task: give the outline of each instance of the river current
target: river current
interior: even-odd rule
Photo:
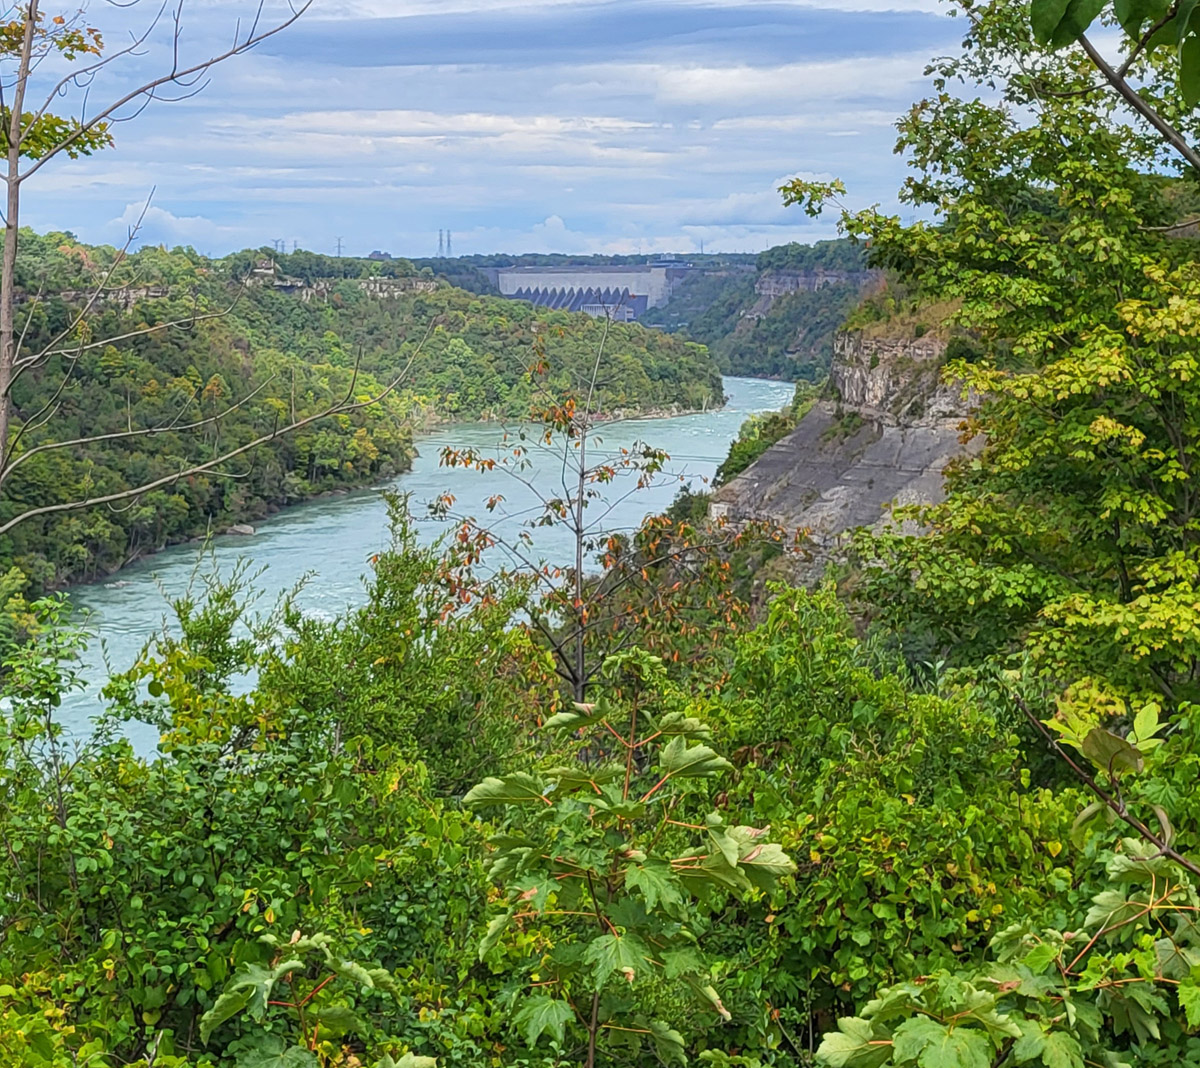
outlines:
[[[87,628],[94,636],[85,653],[82,673],[87,688],[64,701],[61,719],[70,734],[87,733],[89,720],[101,709],[99,689],[109,670],[123,671],[133,664],[147,639],[171,623],[167,598],[184,592],[200,570],[228,572],[242,559],[263,570],[255,582],[260,610],[269,608],[280,594],[307,578],[297,601],[305,611],[332,617],[364,601],[364,579],[371,557],[389,546],[386,503],[377,489],[300,504],[260,523],[253,537],[224,536],[216,538],[202,561],[198,545],[175,546],[126,568],[107,582],[74,589],[71,601],[87,614]],[[635,490],[632,476],[601,487],[604,497],[591,503],[588,520],[611,530],[632,530],[648,515],[664,512],[685,482],[701,490],[723,460],[743,421],[752,414],[781,409],[791,400],[793,388],[789,383],[729,377],[723,380],[728,403],[718,410],[675,417],[613,422],[600,427],[590,446],[589,463],[641,442],[671,455],[666,473],[645,489]],[[447,492],[455,497],[455,512],[475,516],[507,538],[515,539],[536,510],[535,492],[506,475],[441,466],[442,448],[472,448],[497,457],[506,429],[495,424],[458,424],[421,438],[412,470],[396,478],[387,488],[410,495],[410,510],[420,520],[429,502]],[[534,448],[521,475],[545,495],[562,494],[563,453]],[[570,564],[573,543],[567,533],[554,527],[531,528],[534,544],[530,554],[551,564]],[[131,723],[128,733],[141,751],[152,751],[158,738],[150,728]],[[433,541],[446,527],[426,519],[418,524],[423,538]],[[490,513],[484,503],[495,493],[506,498]]]

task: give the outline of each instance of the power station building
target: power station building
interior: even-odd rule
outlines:
[[[670,261],[630,266],[585,266],[488,268],[486,272],[502,295],[511,299],[528,301],[536,306],[582,312],[591,315],[625,322],[637,320],[650,308],[659,307],[667,303],[675,286],[692,268],[684,264]]]

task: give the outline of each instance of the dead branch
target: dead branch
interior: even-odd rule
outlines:
[[[266,40],[277,35],[295,23],[311,6],[313,0],[309,0],[293,10],[289,17],[265,30],[259,30],[262,7],[261,2],[250,30],[242,38],[239,25],[232,45],[226,50],[183,68],[179,67],[180,18],[183,8],[182,0],[177,9],[173,42],[174,61],[170,72],[145,82],[103,107],[89,118],[81,118],[78,126],[54,145],[44,150],[42,155],[16,178],[20,183],[36,173],[49,161],[68,149],[132,102],[141,100],[143,107],[154,99],[164,99],[157,95],[157,90],[172,84],[190,89],[200,77],[219,64],[253,49]],[[128,53],[127,50],[101,59],[88,70],[92,73]],[[16,121],[18,146],[23,135],[19,129],[19,115]],[[31,0],[30,12],[36,14],[37,0]],[[153,28],[152,24],[139,43],[144,43]],[[154,23],[161,19],[161,10]]]
[[[174,473],[115,493],[85,498],[29,509],[0,524],[0,535],[33,518],[80,510],[88,507],[130,499],[177,482],[181,479],[213,470],[230,461],[287,435],[329,418],[362,410],[379,403],[396,390],[407,376],[412,364],[421,351],[433,328],[435,321],[431,320],[421,344],[415,349],[404,368],[379,392],[363,400],[353,400],[358,384],[360,355],[354,366],[350,384],[341,400],[312,415],[293,421],[282,427],[277,426],[249,442],[208,461],[187,466]],[[87,444],[91,439],[80,439],[79,444]]]

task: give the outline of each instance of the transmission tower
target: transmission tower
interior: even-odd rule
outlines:
[[[338,258],[341,258],[343,249],[343,239],[340,235],[336,239],[336,254]]]
[[[438,259],[444,258],[445,252],[444,233],[443,229],[439,229],[438,236]]]
[[[446,232],[446,258],[452,258],[453,255],[452,250],[452,244],[451,233],[448,229]]]

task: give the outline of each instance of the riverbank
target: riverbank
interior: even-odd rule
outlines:
[[[296,598],[303,612],[329,619],[363,602],[363,579],[370,571],[370,559],[390,546],[387,508],[379,493],[359,490],[289,507],[264,522],[253,538],[219,537],[212,542],[200,567],[195,545],[180,545],[128,565],[116,581],[72,588],[69,595],[78,608],[89,613],[89,628],[100,638],[87,648],[82,675],[89,689],[70,698],[67,714],[81,726],[100,709],[99,682],[108,675],[104,654],[118,671],[131,665],[149,636],[161,630],[170,612],[166,597],[178,597],[195,585],[195,596],[203,596],[202,578],[216,569],[227,575],[242,561],[267,567],[257,582],[260,607],[269,608],[277,597],[309,579]],[[684,484],[703,489],[725,457],[743,422],[751,415],[777,410],[790,401],[791,386],[762,380],[726,378],[724,408],[654,420],[631,420],[607,424],[597,451],[615,454],[641,440],[663,449],[673,458],[663,476],[639,491],[630,480],[604,485],[591,513],[605,530],[632,531],[649,515],[665,513]],[[573,546],[560,529],[525,525],[536,499],[512,478],[503,482],[505,501],[491,512],[486,505],[505,475],[439,466],[442,447],[496,450],[502,429],[494,423],[448,425],[421,438],[412,468],[386,485],[411,496],[420,539],[431,543],[446,531],[446,523],[428,517],[423,505],[448,492],[457,498],[459,511],[479,516],[511,540],[527,533],[533,540],[529,553],[550,563],[573,560]],[[561,478],[561,453],[531,449],[531,478]],[[158,739],[148,732],[144,743],[151,749]],[[490,563],[506,562],[498,553]]]
[[[183,547],[203,545],[215,537],[229,536],[251,538],[257,533],[257,525],[295,509],[322,501],[357,494],[365,494],[389,484],[410,471],[418,453],[414,448],[405,466],[392,468],[379,473],[373,473],[361,481],[329,488],[284,502],[262,501],[261,505],[215,523],[210,516],[203,533],[189,534],[167,540],[154,546],[142,546],[116,566],[99,568],[98,572],[83,578],[72,578],[47,584],[45,588],[52,592],[64,592],[107,582],[130,567],[154,558],[162,553]]]
[[[327,500],[381,490],[412,470],[413,463],[420,455],[420,445],[423,440],[439,438],[457,427],[489,426],[499,428],[517,422],[511,417],[461,421],[444,419],[429,411],[413,428],[413,446],[404,465],[396,467],[358,482],[329,488],[284,502],[262,501],[260,507],[251,508],[216,523],[210,518],[203,532],[170,539],[154,547],[143,547],[116,566],[105,568],[91,576],[47,584],[48,591],[59,592],[108,584],[131,566],[151,560],[160,554],[181,547],[202,545],[217,537],[238,537],[251,539],[257,535],[257,525],[293,510]],[[678,405],[623,409],[597,413],[595,419],[598,424],[651,422],[722,410],[728,400],[726,396],[719,408],[688,408]]]

